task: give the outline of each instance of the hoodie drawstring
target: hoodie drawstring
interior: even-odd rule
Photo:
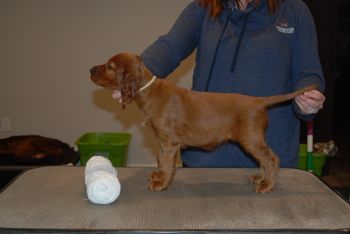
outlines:
[[[236,48],[233,59],[232,63],[231,72],[232,73],[234,73],[238,56],[239,55],[239,51],[241,47],[241,42],[242,44],[243,37],[245,33],[248,20],[249,16],[249,13],[246,13],[244,16],[244,20],[242,29],[239,36]]]
[[[217,55],[218,49],[221,43],[223,35],[227,27],[229,20],[231,16],[229,13],[224,24],[224,26],[220,36],[217,44],[215,50],[212,62],[210,68],[208,78],[205,87],[204,91],[208,91],[209,86],[213,71],[213,70],[215,63]]]
[[[209,86],[211,79],[214,67],[216,60],[218,50],[222,40],[223,35],[226,30],[230,17],[231,19],[231,14],[229,14],[226,19],[225,23],[217,44],[215,49],[213,59],[211,64],[207,81],[205,87],[204,91],[208,91]],[[244,36],[248,20],[249,16],[250,13],[246,13],[244,16],[244,19],[242,29],[239,36],[237,43],[237,46],[234,55],[231,68],[231,72],[234,73],[237,60],[242,41]]]

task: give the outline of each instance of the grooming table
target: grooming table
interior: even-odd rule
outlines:
[[[117,168],[118,174],[122,189],[119,199],[111,205],[94,205],[87,199],[84,181],[84,167],[53,166],[33,169],[25,172],[0,194],[0,233],[21,233],[26,232],[37,233],[78,233],[87,232],[91,233],[170,232],[176,233],[241,232],[277,232],[289,233],[313,231],[334,233],[339,232],[344,232],[350,228],[350,205],[330,189],[315,176],[307,172],[295,169],[281,169],[278,181],[273,192],[266,194],[258,194],[254,192],[254,185],[249,182],[249,176],[257,173],[257,169],[197,169],[179,168],[172,184],[167,190],[160,192],[155,192],[147,190],[147,175],[156,168]]]

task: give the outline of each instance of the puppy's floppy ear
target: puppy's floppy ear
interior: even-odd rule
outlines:
[[[125,104],[131,103],[134,96],[135,96],[141,87],[143,82],[144,76],[144,66],[142,61],[140,57],[138,56],[132,55],[134,56],[129,56],[124,59],[122,72],[120,83],[120,89],[122,97],[122,102],[123,108],[125,108]]]
[[[126,74],[123,78],[122,82],[121,83],[121,92],[122,96],[123,104],[125,103],[126,104],[131,102],[133,97],[134,97],[139,89],[139,87],[140,87],[136,78],[135,80],[131,74]]]
[[[140,77],[136,75],[132,72],[126,72],[121,82],[121,89],[122,101],[123,107],[125,107],[124,104],[126,104],[131,103],[133,98],[137,93],[141,87],[142,78],[141,80]]]

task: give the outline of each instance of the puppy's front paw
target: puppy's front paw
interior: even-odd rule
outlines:
[[[149,190],[154,191],[161,191],[166,189],[167,187],[168,186],[164,184],[166,183],[159,181],[149,181],[148,186]]]
[[[163,190],[167,188],[169,183],[165,181],[164,175],[163,173],[158,171],[159,172],[154,172],[150,174],[148,178],[149,178],[148,186],[149,190],[154,191],[159,191]]]
[[[158,171],[154,172],[153,172],[149,174],[148,179],[151,181],[158,181],[162,179],[162,173]]]

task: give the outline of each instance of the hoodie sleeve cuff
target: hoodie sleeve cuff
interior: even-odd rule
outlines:
[[[316,117],[317,113],[313,114],[302,114],[301,111],[295,101],[293,101],[292,104],[294,112],[298,118],[302,120],[307,121],[314,119]]]

